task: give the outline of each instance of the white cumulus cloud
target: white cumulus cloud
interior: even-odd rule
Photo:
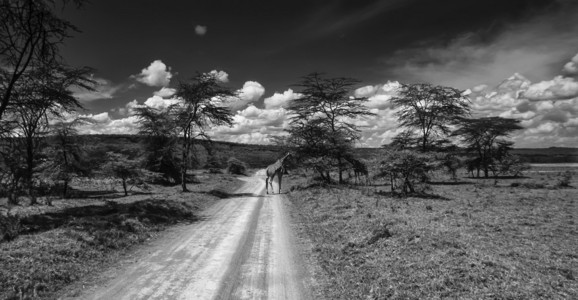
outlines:
[[[170,68],[165,65],[161,60],[155,60],[146,68],[142,69],[140,74],[135,75],[131,76],[138,81],[149,86],[154,86],[159,87],[164,86],[168,86],[172,75]]]
[[[534,101],[555,100],[567,100],[578,96],[578,82],[573,78],[560,76],[556,76],[554,79],[533,84],[519,96],[523,98]]]
[[[227,72],[221,71],[213,70],[208,73],[212,75],[219,81],[225,83],[229,82],[228,76],[229,76]]]
[[[288,89],[288,90],[283,92],[282,94],[280,93],[275,92],[273,96],[264,99],[265,108],[270,109],[274,108],[283,107],[290,101],[296,99],[297,99],[303,95],[299,93],[295,93],[292,89]]]
[[[156,91],[153,93],[156,97],[157,96],[165,98],[170,97],[174,95],[176,91],[177,90],[173,88],[163,87],[158,91]]]
[[[265,92],[265,88],[258,82],[254,81],[248,81],[244,83],[242,88],[236,91],[237,93],[237,97],[233,97],[226,100],[228,107],[234,112],[244,108],[250,103],[256,102],[262,97]]]
[[[571,75],[578,75],[578,54],[576,54],[569,62],[564,65],[563,70],[566,74]]]

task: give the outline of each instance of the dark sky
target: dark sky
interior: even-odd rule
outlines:
[[[382,60],[398,51],[425,43],[444,44],[460,34],[473,31],[482,32],[488,40],[508,24],[522,20],[546,9],[555,9],[559,4],[546,0],[469,0],[446,0],[442,1],[420,0],[358,1],[228,1],[222,0],[200,1],[140,1],[97,0],[70,14],[68,19],[83,31],[65,44],[64,55],[72,65],[86,65],[96,68],[100,77],[119,82],[149,65],[153,60],[160,59],[181,77],[192,76],[197,71],[223,70],[229,73],[232,85],[240,85],[247,80],[256,80],[266,87],[267,93],[284,90],[301,76],[313,71],[326,72],[330,75],[355,77],[369,84],[398,79]],[[207,26],[207,33],[203,36],[195,35],[195,25]]]
[[[93,0],[79,10],[67,8],[63,15],[82,31],[67,41],[63,49],[64,58],[72,65],[86,65],[97,69],[95,77],[102,79],[109,90],[105,99],[93,99],[85,105],[94,113],[109,111],[136,99],[142,103],[161,87],[138,84],[134,77],[156,60],[161,60],[173,75],[169,87],[199,72],[225,71],[229,76],[228,86],[239,90],[246,81],[256,81],[265,88],[265,93],[255,105],[262,108],[264,98],[285,91],[302,76],[314,71],[324,72],[331,76],[347,76],[361,80],[363,85],[377,85],[389,81],[412,82],[428,82],[466,89],[482,84],[495,85],[516,72],[521,72],[532,81],[547,80],[560,73],[561,66],[578,52],[578,41],[568,38],[576,33],[577,0],[385,0],[295,1],[215,0],[205,1]],[[206,33],[200,35],[195,32],[196,25],[206,26]]]

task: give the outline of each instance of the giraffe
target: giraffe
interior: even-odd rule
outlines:
[[[285,172],[285,161],[288,157],[293,155],[291,153],[287,153],[282,158],[278,160],[273,164],[268,166],[266,170],[266,179],[265,179],[267,195],[268,193],[268,186],[271,185],[272,193],[274,193],[272,182],[272,181],[276,175],[278,177],[279,185],[279,194],[281,190],[281,187],[282,177]]]
[[[345,158],[351,165],[354,172],[355,183],[361,182],[360,178],[361,176],[365,176],[365,184],[368,185],[369,183],[369,173],[367,167],[364,163],[350,155],[346,155]]]

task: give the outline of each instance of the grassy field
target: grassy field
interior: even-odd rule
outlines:
[[[200,211],[232,192],[242,185],[241,181],[230,175],[197,173],[196,178],[200,182],[188,185],[191,193],[181,193],[178,186],[161,186],[151,185],[148,190],[135,192],[127,197],[123,197],[119,185],[116,191],[111,189],[103,189],[103,183],[90,180],[73,185],[74,193],[82,197],[63,200],[57,199],[53,201],[53,206],[19,206],[10,208],[10,214],[18,214],[19,220],[3,217],[0,224],[0,299],[53,299],[62,288],[79,281],[87,281],[109,267],[114,267],[115,263],[137,245],[153,240],[165,229],[178,223],[196,221]],[[0,206],[0,212],[6,216],[7,206]]]
[[[446,298],[471,299],[578,299],[578,197],[576,169],[572,169],[574,176],[568,188],[558,186],[565,170],[549,167],[543,172],[534,168],[526,178],[500,179],[475,179],[463,178],[458,182],[441,179],[433,184],[428,196],[401,198],[389,193],[389,186],[354,187],[323,186],[298,175],[290,176],[286,181],[292,191],[288,195],[291,201],[292,215],[298,226],[298,234],[312,242],[311,260],[317,261],[319,268],[314,274],[322,294],[328,299],[433,299]]]

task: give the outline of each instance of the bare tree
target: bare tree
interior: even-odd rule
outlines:
[[[442,139],[450,133],[450,125],[455,123],[457,119],[469,114],[469,101],[462,91],[454,88],[441,86],[434,86],[430,84],[404,84],[401,89],[400,96],[396,97],[391,100],[394,108],[400,109],[396,114],[400,123],[400,127],[405,127],[409,129],[417,131],[418,140],[422,151],[429,151],[435,144],[436,140]],[[402,134],[407,135],[407,131]]]
[[[367,98],[350,96],[352,91],[359,81],[351,78],[340,77],[334,78],[325,78],[321,73],[312,73],[303,77],[297,86],[303,96],[290,102],[288,108],[292,114],[289,132],[299,148],[301,153],[313,157],[328,156],[335,159],[339,175],[339,182],[343,183],[343,173],[345,169],[344,154],[350,151],[354,144],[360,137],[358,128],[352,121],[357,118],[374,115],[363,105]]]
[[[1,122],[9,104],[13,101],[14,90],[25,73],[38,65],[59,63],[59,47],[70,34],[79,30],[67,21],[58,17],[53,10],[57,5],[55,0],[0,0],[0,118]],[[81,0],[66,1],[62,0],[63,5],[70,2],[79,6],[85,1]]]

